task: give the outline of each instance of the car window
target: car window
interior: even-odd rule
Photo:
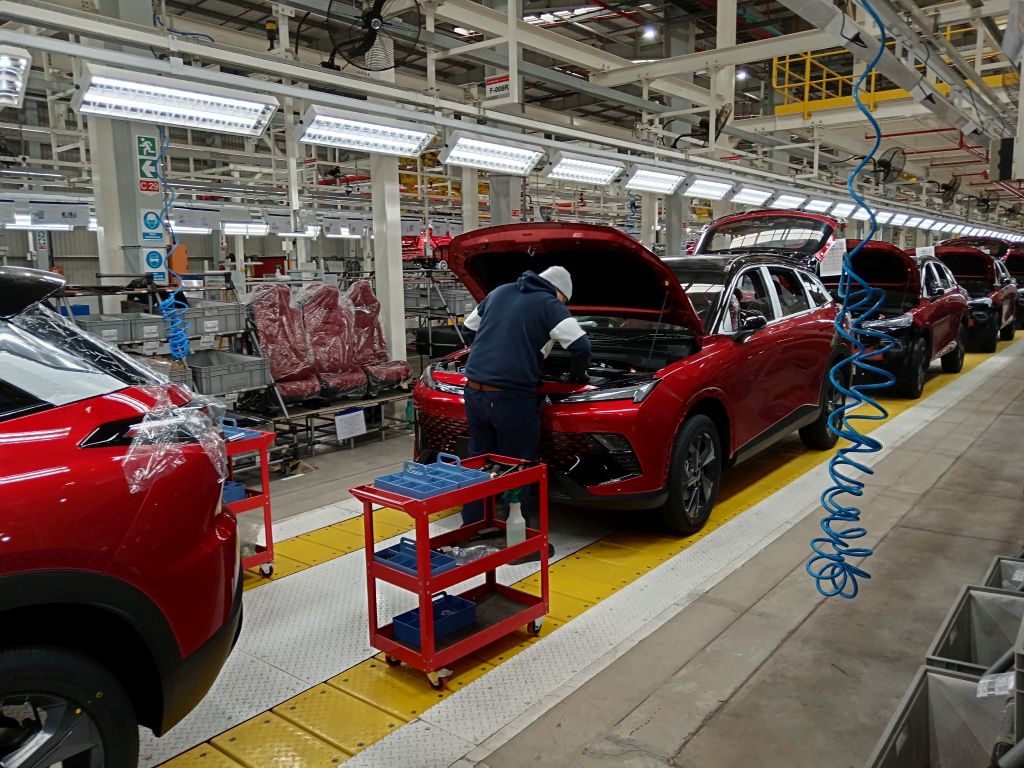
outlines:
[[[762,275],[760,268],[754,268],[743,272],[734,283],[732,292],[728,299],[727,308],[722,326],[722,332],[729,333],[739,327],[739,319],[744,312],[758,312],[764,315],[769,322],[778,318],[771,295]]]
[[[924,286],[925,293],[930,296],[940,290],[946,290],[947,286],[943,286],[942,282],[939,277],[934,263],[929,262],[925,265]]]
[[[832,297],[821,283],[811,276],[798,271],[798,275],[815,306],[823,306],[832,301]]]
[[[0,421],[35,411],[46,406],[44,402],[24,391],[0,379]]]
[[[998,282],[1001,283],[1005,280],[1010,277],[1009,272],[1001,261],[995,261],[994,263]]]
[[[775,288],[784,316],[795,314],[810,309],[810,304],[802,285],[795,271],[780,267],[769,267],[769,273]]]
[[[948,267],[942,263],[937,265],[945,279],[945,288],[949,289],[957,286],[958,282],[956,278]]]

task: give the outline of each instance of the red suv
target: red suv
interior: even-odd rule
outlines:
[[[885,290],[886,298],[876,318],[864,323],[863,327],[883,331],[896,339],[896,346],[884,355],[883,366],[896,376],[897,391],[907,398],[919,398],[923,390],[927,371],[932,361],[939,357],[944,371],[954,373],[962,370],[967,334],[967,295],[945,265],[936,258],[916,256],[886,242],[870,241],[852,258],[852,270],[871,285]],[[824,277],[825,284],[834,291],[838,285],[838,277]],[[847,248],[851,253],[859,241],[847,240]]]
[[[201,423],[216,440],[217,434],[204,413],[188,408],[189,391],[169,385],[122,354],[78,330],[43,304],[63,283],[58,276],[32,270],[0,266],[0,558],[0,766],[136,766],[139,723],[161,735],[188,713],[208,691],[233,646],[241,623],[240,559],[234,517],[221,510],[221,478],[204,446],[192,441],[185,424]],[[146,452],[146,441],[162,434],[174,450]],[[141,447],[141,463],[134,466],[125,458]],[[131,468],[149,470],[132,475],[135,493],[125,471]]]
[[[559,376],[568,370],[568,355],[557,349],[545,362],[542,457],[552,471],[552,498],[582,506],[627,509],[659,508],[669,528],[683,535],[700,529],[711,512],[723,467],[749,457],[797,429],[808,446],[827,450],[836,440],[827,428],[828,417],[844,402],[824,374],[844,353],[834,345],[835,303],[814,275],[793,261],[773,256],[728,254],[661,259],[623,232],[606,226],[550,223],[493,227],[458,236],[452,243],[449,264],[478,302],[493,288],[515,280],[522,272],[560,264],[572,273],[574,288],[570,309],[590,336],[594,356],[588,385],[562,383]],[[426,458],[438,451],[464,453],[468,446],[463,396],[466,350],[458,351],[426,369],[413,394],[417,412],[417,449]]]
[[[694,251],[695,255],[756,252],[777,254],[801,260],[807,268],[815,271],[833,243],[845,227],[835,219],[826,215],[803,212],[779,210],[757,210],[724,217],[713,222],[703,231]]]
[[[1000,258],[996,258],[977,248],[959,245],[949,245],[936,247],[936,256],[951,270],[959,285],[969,293],[968,340],[976,344],[982,352],[996,352],[998,339],[1009,340],[1014,339],[1016,327],[1016,312],[1019,292],[1015,281]]]
[[[1008,250],[1003,262],[1007,270],[1014,279],[1019,289],[1024,288],[1024,248],[1017,246],[1013,246]],[[1018,327],[1024,327],[1024,290],[1019,290],[1018,294],[1016,315]]]

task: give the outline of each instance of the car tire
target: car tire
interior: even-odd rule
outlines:
[[[834,363],[826,368],[819,414],[815,421],[799,430],[799,436],[806,447],[815,450],[831,450],[838,441],[838,436],[829,429],[829,423],[833,414],[846,403],[846,395],[832,384],[829,375]]]
[[[7,738],[0,750],[0,763],[13,762],[48,766],[62,763],[64,768],[87,768],[94,763],[113,768],[133,768],[138,764],[139,736],[137,717],[129,697],[114,676],[108,670],[86,655],[59,647],[39,646],[0,650],[0,700],[15,713],[26,708],[15,703],[28,697],[37,706],[42,705],[47,711],[46,725],[58,729],[66,727],[61,738],[66,745],[72,738],[89,751],[67,754],[49,752],[58,746],[55,738],[36,746],[29,755],[12,757],[25,747],[19,734],[10,727],[11,722],[17,723],[20,718],[0,719],[0,726],[6,722],[9,728],[0,730]],[[34,730],[26,730],[26,735],[31,735]]]
[[[959,328],[956,348],[941,357],[942,370],[946,373],[959,373],[963,367],[965,355],[965,348],[967,335],[965,327],[962,324]]]
[[[1014,339],[1017,325],[1017,318],[1013,317],[1011,321],[1004,326],[1000,331],[999,338],[1003,341],[1010,341]]]
[[[699,414],[685,420],[675,439],[668,475],[669,491],[667,501],[661,509],[661,516],[666,526],[675,534],[688,535],[698,532],[705,524],[713,507],[720,481],[723,459],[718,431],[713,421],[705,415]]]
[[[923,337],[918,337],[912,344],[907,354],[902,374],[897,380],[897,389],[900,395],[906,398],[913,399],[919,398],[923,391],[927,366],[930,361],[928,357],[927,340]]]
[[[997,351],[998,340],[1000,332],[999,329],[999,320],[998,316],[994,316],[990,324],[990,328],[980,342],[979,348],[982,353],[991,353]]]

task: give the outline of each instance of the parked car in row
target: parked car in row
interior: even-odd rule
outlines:
[[[998,340],[1012,340],[1015,336],[1019,292],[1015,281],[1000,258],[992,256],[977,248],[964,245],[947,245],[935,247],[936,256],[953,274],[957,282],[969,294],[968,341],[976,346],[980,351],[990,353],[996,351]]]
[[[967,295],[946,266],[936,257],[917,257],[912,251],[905,252],[890,243],[869,240],[860,251],[853,252],[859,241],[847,240],[847,251],[852,254],[851,265],[854,271],[870,285],[884,290],[886,296],[876,318],[865,322],[862,327],[883,331],[895,339],[897,344],[878,361],[896,377],[896,390],[905,397],[918,398],[922,394],[928,369],[934,360],[940,359],[944,372],[956,373],[962,369],[967,335]],[[824,283],[835,294],[838,288],[839,275],[823,276]]]
[[[138,724],[162,734],[184,717],[205,695],[231,651],[240,628],[242,600],[239,549],[234,516],[221,511],[221,480],[208,454],[183,425],[213,426],[205,413],[189,408],[190,393],[157,377],[117,351],[81,331],[43,305],[62,286],[63,279],[48,272],[0,266],[0,528],[0,766],[135,766],[138,758]],[[157,454],[142,453],[149,483],[132,491],[124,464],[131,447],[152,439],[173,442],[173,460],[160,465]]]
[[[721,253],[663,260],[620,230],[604,226],[552,223],[499,226],[460,235],[452,242],[448,264],[478,302],[495,287],[515,280],[527,268],[538,272],[557,263],[569,269],[575,286],[569,307],[590,336],[594,357],[586,385],[561,382],[569,357],[557,349],[545,361],[542,456],[551,473],[552,498],[582,506],[627,509],[658,508],[669,529],[684,535],[701,529],[713,507],[723,468],[749,457],[796,430],[809,447],[830,449],[836,440],[827,423],[845,397],[830,384],[825,372],[847,353],[835,341],[836,304],[812,271],[772,247],[762,251],[733,244]],[[424,460],[441,451],[465,454],[468,444],[463,398],[465,349],[428,366],[415,390],[417,452]]]
[[[1018,289],[1024,289],[1024,248],[1014,246],[1009,249],[1004,259],[1004,265],[1009,273],[1014,279]],[[1018,328],[1024,327],[1024,290],[1019,290],[1018,293],[1016,315]]]

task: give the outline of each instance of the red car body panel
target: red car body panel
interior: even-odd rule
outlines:
[[[454,239],[449,264],[478,301],[497,285],[514,280],[524,269],[563,264],[573,273],[574,291],[570,308],[575,315],[607,314],[629,318],[655,319],[664,305],[664,322],[689,329],[695,341],[694,352],[652,373],[658,382],[643,401],[624,400],[573,403],[557,402],[558,394],[590,391],[596,387],[545,381],[539,390],[557,400],[542,406],[542,457],[557,475],[568,475],[592,434],[626,436],[639,465],[636,475],[584,486],[585,496],[572,498],[578,504],[624,508],[653,506],[663,497],[674,438],[685,417],[696,408],[722,415],[729,428],[721,443],[729,458],[740,459],[777,433],[788,434],[787,421],[819,410],[826,365],[838,353],[833,349],[835,306],[832,302],[773,322],[740,343],[729,334],[707,331],[670,266],[624,233],[607,227],[557,223],[540,225],[515,225],[479,230]],[[421,380],[414,388],[418,449],[456,451],[459,440],[468,436],[463,399],[459,393],[438,391]],[[432,372],[433,381],[461,389],[466,380],[460,368],[468,349],[443,359],[443,369]],[[607,265],[614,265],[620,280],[608,279]]]
[[[996,258],[1004,258],[1012,246],[1010,242],[1001,238],[978,236],[976,237],[968,236],[955,238],[943,241],[939,245],[939,247],[950,247],[954,246],[976,248]]]

